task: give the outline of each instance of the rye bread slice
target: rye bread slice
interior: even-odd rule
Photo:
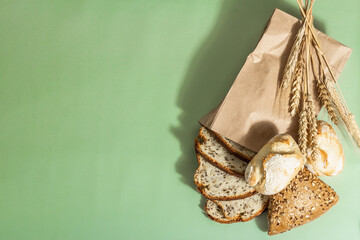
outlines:
[[[213,132],[216,137],[231,153],[239,158],[244,160],[248,162],[252,160],[252,159],[257,153],[251,150],[246,148],[239,144],[217,133]]]
[[[199,132],[199,135],[195,142],[196,150],[210,162],[216,166],[222,169],[226,172],[230,174],[243,176],[246,169],[247,163],[233,155],[221,144],[219,142],[213,133],[204,127],[202,127]]]
[[[248,184],[243,176],[237,176],[231,175],[216,167],[210,163],[201,155],[198,153],[196,153],[199,164],[199,166],[195,173],[194,177],[194,181],[197,186],[199,191],[207,198],[213,200],[234,200],[243,198],[251,196],[256,193],[255,189]]]
[[[220,206],[213,201],[208,199],[205,205],[205,211],[211,220],[221,223],[232,223],[239,222],[242,220],[240,219],[230,220],[225,217],[223,212]]]
[[[220,206],[223,211],[225,217],[230,220],[237,220],[239,219],[244,222],[252,219],[261,214],[265,210],[268,205],[269,200],[269,196],[263,195],[257,192],[256,194],[246,198],[237,200],[225,201],[214,200],[214,202]]]
[[[308,170],[305,168],[299,172],[286,188],[277,194],[270,196],[270,201],[268,209],[268,234],[271,235],[278,234],[292,229],[305,224],[317,218],[326,212],[338,202],[339,198],[335,191]]]

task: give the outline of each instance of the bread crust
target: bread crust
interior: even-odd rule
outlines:
[[[197,189],[202,195],[210,200],[217,200],[224,201],[237,200],[246,198],[252,196],[257,193],[255,190],[252,192],[247,193],[242,195],[238,195],[233,197],[215,197],[208,195],[205,191],[204,193],[204,188],[206,188],[207,187],[202,187],[198,186]]]

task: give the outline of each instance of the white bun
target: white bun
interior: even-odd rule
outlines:
[[[304,165],[305,160],[295,140],[289,134],[281,134],[274,137],[266,144],[263,147],[254,157],[247,166],[245,173],[245,180],[257,191],[265,195],[272,195],[279,192],[285,188]]]
[[[342,170],[344,166],[344,154],[343,149],[339,140],[337,137],[335,132],[331,125],[324,121],[317,121],[318,127],[317,139],[319,146],[320,155],[314,159],[310,157],[310,152],[308,155],[308,160],[306,166],[311,172],[319,176],[334,176],[339,174]]]

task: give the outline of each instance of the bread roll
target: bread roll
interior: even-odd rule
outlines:
[[[316,175],[321,176],[334,176],[338,174],[342,171],[344,164],[344,154],[343,149],[339,140],[336,135],[334,129],[327,122],[323,121],[317,121],[318,126],[317,140],[319,145],[320,155],[316,158],[311,158],[309,153],[307,162],[306,166],[310,171]]]
[[[263,147],[254,157],[247,166],[245,173],[245,178],[248,183],[255,188],[256,191],[265,195],[271,195],[279,192],[285,188],[304,165],[305,161],[295,140],[289,134],[281,134],[274,137],[266,144]]]

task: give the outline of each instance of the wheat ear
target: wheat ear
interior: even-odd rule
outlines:
[[[303,105],[303,107],[300,113],[299,120],[298,138],[299,146],[300,149],[303,154],[306,155],[306,152],[308,140],[308,134],[307,130],[308,126],[308,120],[307,115],[306,106]],[[305,101],[302,102],[305,103]]]
[[[358,126],[355,120],[355,118],[354,114],[350,113],[349,116],[349,124],[351,131],[351,135],[352,135],[354,140],[359,147],[360,145],[360,131]]]
[[[291,49],[289,57],[286,64],[282,81],[282,88],[287,88],[290,84],[292,80],[294,73],[297,61],[298,61],[299,53],[300,53],[301,43],[303,42],[303,38],[305,33],[305,22],[304,22],[296,35],[294,44]]]
[[[301,92],[301,85],[304,77],[304,73],[305,63],[303,57],[300,56],[300,58],[296,65],[294,80],[292,83],[291,95],[289,111],[290,111],[291,116],[295,116],[299,109]]]
[[[331,101],[330,93],[329,92],[324,83],[317,78],[317,85],[319,94],[319,98],[322,105],[324,106],[328,113],[332,122],[333,122],[337,125],[339,122],[338,123],[338,118],[334,107]]]
[[[331,67],[326,57],[322,51],[320,44],[317,38],[317,36],[314,32],[314,27],[310,22],[308,18],[308,12],[305,13],[304,9],[302,7],[300,0],[296,0],[299,6],[302,14],[306,22],[309,23],[310,28],[309,29],[313,37],[314,41],[314,47],[318,55],[320,55],[330,73],[331,77],[333,81],[332,84],[336,84],[338,88],[339,92],[338,93],[335,87],[333,89],[329,88],[327,83],[325,83],[329,91],[331,97],[333,101],[334,107],[339,113],[340,118],[345,125],[349,134],[352,136],[358,147],[360,147],[360,131],[358,126],[353,116],[350,112],[346,104],[345,99],[342,95],[341,91],[337,83],[336,83],[336,79]],[[313,4],[314,0],[311,0],[311,4]],[[342,102],[341,98],[344,100]],[[341,97],[340,99],[339,93]]]
[[[319,155],[320,153],[318,148],[317,133],[318,133],[317,128],[317,122],[316,118],[315,107],[312,98],[313,97],[309,94],[306,99],[307,105],[307,109],[306,107],[307,113],[308,124],[309,142],[309,148],[311,151],[311,157],[312,159],[316,159]]]
[[[328,91],[329,95],[334,107],[338,113],[343,122],[347,122],[348,120],[348,116],[350,113],[341,100],[341,98],[333,83],[329,78],[325,77],[323,79],[326,87]]]
[[[358,146],[360,147],[360,131],[355,119],[354,115],[350,112],[346,105],[344,105],[338,92],[336,89],[335,85],[332,81],[325,77],[326,81],[326,86],[330,94],[334,107],[339,114],[340,119],[341,119],[345,126],[348,132],[352,137],[357,145]]]
[[[319,78],[318,76],[315,72],[315,66],[313,58],[311,56],[311,60],[314,77],[317,84],[317,87],[319,95],[319,99],[321,104],[327,111],[330,117],[331,121],[335,123],[337,126],[338,122],[338,117],[335,109],[332,102],[329,91],[324,83],[325,82],[327,81],[326,78],[323,67],[322,66],[320,58],[319,59],[319,65],[320,69],[319,70],[320,74]]]

